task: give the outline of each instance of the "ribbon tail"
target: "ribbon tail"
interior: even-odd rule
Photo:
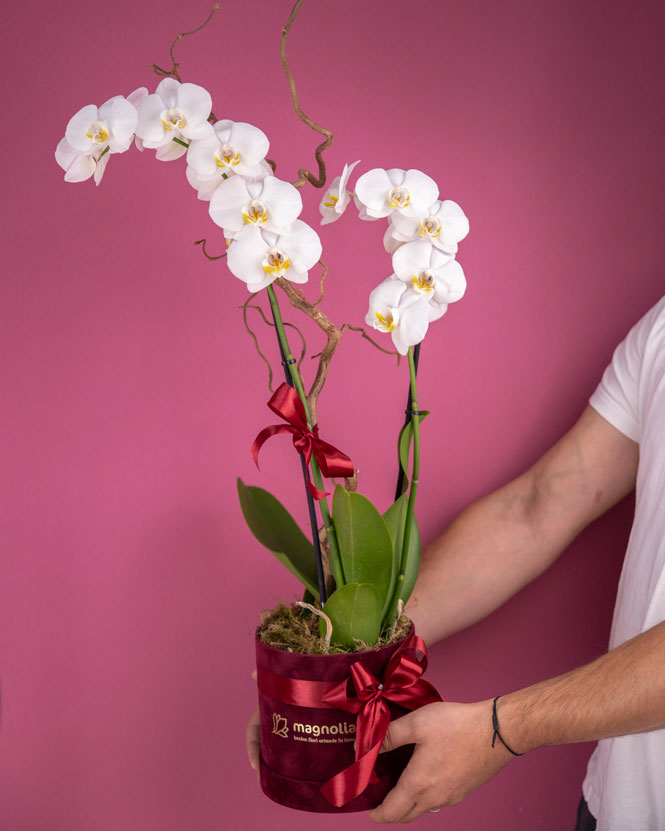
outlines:
[[[307,469],[307,487],[309,492],[316,501],[323,499],[329,495],[329,492],[319,490],[312,482],[309,473],[309,469]]]
[[[348,478],[354,476],[354,466],[352,460],[346,454],[327,442],[317,437],[313,448],[315,457],[319,465],[324,476],[328,478],[337,477]]]
[[[288,425],[272,425],[262,429],[255,439],[251,449],[252,456],[257,468],[259,467],[258,460],[259,453],[264,443],[270,438],[275,435],[284,434],[293,434],[296,429]]]
[[[378,781],[374,768],[384,738],[380,738],[368,752],[350,766],[333,777],[321,787],[321,791],[325,798],[336,807],[342,807],[362,793],[370,783]]]
[[[320,500],[329,495],[329,493],[318,489],[311,480],[310,466],[313,448],[311,441],[303,441],[295,436],[293,442],[295,447],[303,457],[305,462],[306,476],[306,484],[309,492],[313,499]]]

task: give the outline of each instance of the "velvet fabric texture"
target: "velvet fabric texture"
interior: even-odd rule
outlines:
[[[334,807],[321,793],[321,787],[332,777],[354,762],[355,715],[338,709],[295,706],[272,699],[259,690],[259,707],[261,726],[261,753],[260,778],[263,792],[274,801],[291,808],[318,813],[343,813],[369,810],[382,802],[385,796],[394,786],[412,754],[413,746],[405,747],[380,755],[376,767],[378,782],[369,784],[363,793],[341,808]],[[381,678],[391,656],[402,645],[401,641],[382,648],[358,653],[334,655],[306,655],[287,652],[264,644],[256,637],[257,668],[282,677],[314,681],[339,682],[348,678],[351,664],[361,661],[377,678]],[[408,710],[390,703],[391,719],[405,714]]]

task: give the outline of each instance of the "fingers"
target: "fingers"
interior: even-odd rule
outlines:
[[[369,818],[376,823],[382,824],[402,822],[404,817],[413,813],[417,807],[417,803],[413,799],[411,795],[397,785],[386,797],[383,803],[373,810],[369,812]]]
[[[259,774],[260,744],[260,735],[259,712],[257,707],[252,714],[246,728],[246,739],[247,753],[250,765],[255,771],[258,778]]]
[[[375,822],[382,824],[393,823],[405,823],[413,821],[429,811],[440,807],[440,802],[436,804],[435,798],[430,791],[430,779],[423,767],[422,752],[417,748],[411,761],[403,773],[394,789],[388,793],[382,804],[369,813],[369,817]]]
[[[417,741],[414,733],[414,721],[415,713],[409,713],[391,722],[389,726],[380,750],[381,753],[388,752],[404,745],[408,744],[412,744]]]

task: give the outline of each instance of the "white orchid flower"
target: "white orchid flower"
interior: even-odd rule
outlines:
[[[73,183],[85,181],[94,175],[96,185],[100,182],[109,159],[108,151],[95,155],[80,152],[75,150],[64,137],[58,144],[55,151],[55,158],[60,167],[65,170],[65,181]]]
[[[149,95],[148,89],[145,87],[139,87],[127,96],[127,100],[137,108],[137,112],[141,101]],[[143,151],[143,144],[140,138],[135,135],[134,138],[134,143],[138,150]]]
[[[101,180],[110,154],[125,152],[131,145],[138,118],[137,111],[132,100],[142,91],[138,89],[127,98],[116,96],[108,100],[98,108],[94,105],[85,106],[71,118],[67,126],[65,136],[59,143],[55,152],[56,161],[65,171],[65,181],[76,182],[84,181],[93,176],[97,185]]]
[[[393,274],[371,292],[369,300],[369,309],[365,319],[367,324],[381,332],[390,333],[395,347],[400,354],[406,355],[409,347],[421,342],[426,335],[430,321],[436,319],[445,313],[446,308],[430,302],[423,296],[409,289],[405,283]]]
[[[419,239],[429,240],[435,247],[452,254],[457,253],[458,245],[469,233],[469,222],[462,209],[457,203],[451,200],[437,201],[430,206],[425,216],[417,218],[407,217],[398,213],[391,214],[390,220],[393,230],[393,236],[396,241],[406,242]]]
[[[409,285],[413,291],[438,304],[448,304],[461,299],[466,289],[466,280],[461,266],[451,255],[434,247],[425,239],[404,244],[395,251],[392,258],[395,274],[402,281]]]
[[[199,174],[189,163],[186,170],[186,176],[188,181],[197,192],[198,199],[205,201],[210,201],[213,193],[222,182],[231,177],[239,174],[231,172],[227,174],[219,170],[213,174],[204,176]],[[261,181],[267,177],[273,175],[272,169],[267,162],[263,161],[256,167],[257,175],[250,177],[244,176],[245,182],[252,182]]]
[[[214,134],[213,129],[208,120],[212,107],[211,95],[202,87],[189,83],[181,83],[173,78],[165,78],[159,84],[154,94],[148,95],[139,103],[136,134],[145,148],[157,149],[157,158],[164,161],[172,160],[181,157],[186,151],[190,141],[196,139],[203,139]]]
[[[384,248],[391,256],[404,242],[395,237],[393,227],[389,217],[388,225],[384,234],[383,243]]]
[[[212,194],[209,211],[213,221],[223,229],[227,238],[234,239],[246,225],[255,225],[263,230],[277,234],[286,234],[302,210],[302,199],[298,190],[289,183],[282,181],[271,175],[260,181],[250,181],[240,176],[234,176],[222,182]]]
[[[437,200],[439,192],[436,182],[425,174],[417,170],[385,169],[376,168],[367,172],[357,180],[355,189],[356,201],[361,206],[360,219],[377,219],[388,216],[394,212],[410,217],[416,218],[426,215],[427,208]]]
[[[213,134],[204,139],[192,141],[187,151],[187,162],[202,176],[238,174],[251,177],[261,175],[261,163],[265,158],[269,148],[269,141],[266,135],[258,128],[250,124],[228,120],[220,120],[213,125]]]
[[[230,271],[237,277],[247,283],[249,291],[254,293],[268,286],[278,277],[283,277],[295,283],[305,283],[308,278],[308,272],[320,258],[322,251],[321,243],[317,233],[303,221],[296,220],[287,234],[279,235],[261,230],[255,226],[247,228],[232,242],[228,250],[227,261]]]
[[[350,201],[350,195],[346,187],[352,171],[356,167],[360,160],[349,165],[345,163],[341,176],[335,177],[319,205],[319,210],[322,216],[321,225],[324,225],[336,221],[344,212]]]

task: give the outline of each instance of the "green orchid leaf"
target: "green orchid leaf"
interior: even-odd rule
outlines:
[[[408,502],[408,494],[404,493],[399,499],[390,506],[383,516],[385,522],[388,528],[393,544],[395,564],[395,581],[399,573],[402,551],[404,531]],[[398,591],[398,596],[405,604],[410,596],[416,581],[420,565],[421,541],[416,517],[414,514],[412,522],[404,578]],[[391,596],[395,589],[393,585],[391,589]],[[383,613],[387,612],[387,607]]]
[[[333,522],[335,527],[344,577],[346,583],[371,583],[377,588],[381,610],[386,605],[390,597],[390,589],[394,581],[393,570],[394,559],[392,541],[383,517],[367,498],[357,493],[348,491],[341,485],[337,485],[333,496]]]
[[[409,482],[408,478],[410,474],[409,463],[410,450],[413,439],[413,430],[412,419],[404,426],[400,432],[398,440],[398,453],[399,463],[405,475],[403,485],[403,493],[408,489]],[[420,424],[426,417],[430,411],[422,410],[416,417]]]
[[[324,607],[324,612],[330,619],[333,627],[332,634],[332,642],[351,648],[360,641],[369,645],[376,644],[380,635],[382,618],[378,592],[373,584],[351,582],[336,590],[328,599]],[[319,624],[321,636],[325,636],[326,628],[325,621],[321,620]]]
[[[314,548],[292,517],[279,501],[266,490],[252,486],[247,486],[238,478],[237,483],[239,499],[245,520],[256,539],[272,552],[275,557],[300,581],[311,595],[318,599],[318,583]]]

